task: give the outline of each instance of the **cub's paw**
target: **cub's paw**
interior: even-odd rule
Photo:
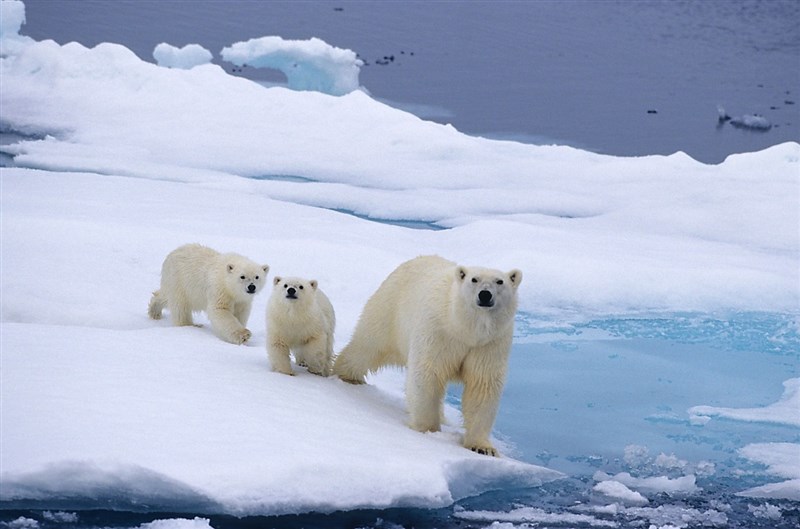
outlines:
[[[242,329],[234,332],[231,338],[231,342],[238,345],[244,344],[246,342],[251,338],[252,334],[248,329]]]
[[[354,385],[362,385],[366,383],[365,378],[354,378],[346,377],[342,375],[338,375],[340,379],[347,383]]]
[[[472,451],[482,455],[486,455],[496,457],[500,456],[499,452],[491,445],[482,445],[478,446],[465,446]]]

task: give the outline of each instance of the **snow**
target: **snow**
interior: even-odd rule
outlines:
[[[800,377],[783,381],[784,391],[778,401],[767,406],[755,408],[732,408],[708,406],[695,406],[689,409],[690,419],[694,424],[700,425],[707,424],[711,417],[718,417],[740,421],[763,422],[800,426]]]
[[[25,6],[21,1],[15,0],[0,1],[0,57],[4,57],[19,50],[33,42],[33,39],[19,34],[20,29],[25,22]]]
[[[352,50],[338,48],[330,45],[317,37],[306,40],[286,40],[277,36],[267,36],[233,44],[229,47],[222,48],[221,55],[224,60],[241,67],[247,66],[280,70],[287,78],[289,89],[306,91],[311,90],[338,96],[346,94],[359,88],[359,73],[362,62]]]
[[[799,144],[787,143],[709,167],[682,154],[621,159],[558,146],[535,146],[473,138],[375,101],[357,88],[357,73],[345,95],[271,88],[229,75],[213,64],[171,69],[144,62],[123,46],[107,43],[93,47],[32,40],[18,34],[25,16],[20,1],[2,1],[1,129],[22,137],[0,149],[14,167],[1,167],[2,265],[0,312],[1,502],[68,500],[88,508],[132,508],[143,504],[170,512],[272,514],[388,507],[441,507],[488,490],[532,486],[563,477],[559,472],[511,459],[480,456],[462,448],[459,411],[448,406],[444,432],[422,435],[406,427],[402,372],[384,371],[359,388],[302,371],[292,378],[270,372],[265,352],[264,295],[257,297],[249,324],[254,338],[241,348],[217,340],[202,317],[203,328],[176,328],[146,319],[146,305],[167,252],[184,243],[197,242],[269,263],[272,273],[316,277],[337,310],[336,350],[346,342],[367,299],[394,266],[417,254],[436,253],[466,264],[524,270],[519,306],[524,318],[749,310],[795,313],[797,308]],[[695,494],[697,468],[673,454],[656,457],[657,476],[597,473],[595,491],[623,504],[659,494]],[[318,42],[311,57],[283,42],[257,40],[232,46],[226,60],[256,66],[291,60],[305,66],[330,50]],[[768,417],[793,427],[790,408],[797,405],[796,378],[778,403],[756,410],[696,406],[691,416]],[[788,478],[775,498],[796,485],[781,461],[766,459],[776,443],[747,447],[741,453]],[[525,508],[505,520],[608,525],[601,518],[571,520]],[[301,80],[342,80],[343,72],[302,73]],[[390,225],[389,221],[415,222],[445,230],[419,230]],[[166,522],[172,527],[209,525],[205,519]],[[630,462],[647,456],[634,445],[624,453]],[[695,519],[718,523],[720,513],[697,512]],[[656,520],[675,520],[657,509],[642,514]],[[497,440],[504,454],[514,454],[514,446]]]
[[[754,443],[744,447],[739,451],[743,457],[767,466],[770,474],[790,479],[777,483],[773,483],[751,488],[740,493],[742,496],[762,498],[791,499],[789,500],[800,501],[800,444],[792,443]]]
[[[160,43],[155,48],[153,52],[153,56],[159,66],[174,68],[189,69],[203,64],[207,64],[212,60],[213,56],[210,51],[197,44],[188,44],[180,49],[167,43]]]

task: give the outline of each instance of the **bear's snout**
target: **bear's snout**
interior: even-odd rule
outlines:
[[[295,299],[297,298],[296,293],[296,289],[293,287],[291,287],[287,289],[287,293],[286,297],[290,299]]]
[[[255,293],[257,288],[255,284],[251,283],[250,283],[247,288],[247,293],[252,294],[254,294]]]
[[[482,307],[492,307],[494,304],[493,295],[490,291],[486,290],[481,290],[478,295],[478,305]]]

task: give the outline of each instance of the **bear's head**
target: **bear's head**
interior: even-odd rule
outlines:
[[[522,271],[515,269],[505,273],[498,270],[485,268],[458,266],[455,273],[459,292],[462,299],[466,304],[475,307],[480,310],[492,311],[497,310],[516,310],[517,290],[522,278]]]
[[[259,265],[247,259],[228,258],[226,268],[227,271],[226,278],[228,289],[239,297],[245,297],[254,295],[262,289],[269,270],[269,265]]]
[[[273,280],[273,295],[290,303],[303,304],[307,303],[311,300],[318,287],[318,282],[315,280],[308,280],[296,277],[282,277],[276,276]]]

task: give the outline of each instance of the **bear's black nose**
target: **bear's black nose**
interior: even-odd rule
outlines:
[[[296,289],[293,287],[291,287],[287,289],[287,297],[290,298],[295,298],[296,296]]]
[[[479,306],[484,307],[491,307],[494,303],[492,297],[493,297],[491,292],[487,290],[481,290],[478,295],[478,302]]]
[[[252,283],[248,285],[247,290],[249,294],[255,293],[256,289],[256,286]]]

